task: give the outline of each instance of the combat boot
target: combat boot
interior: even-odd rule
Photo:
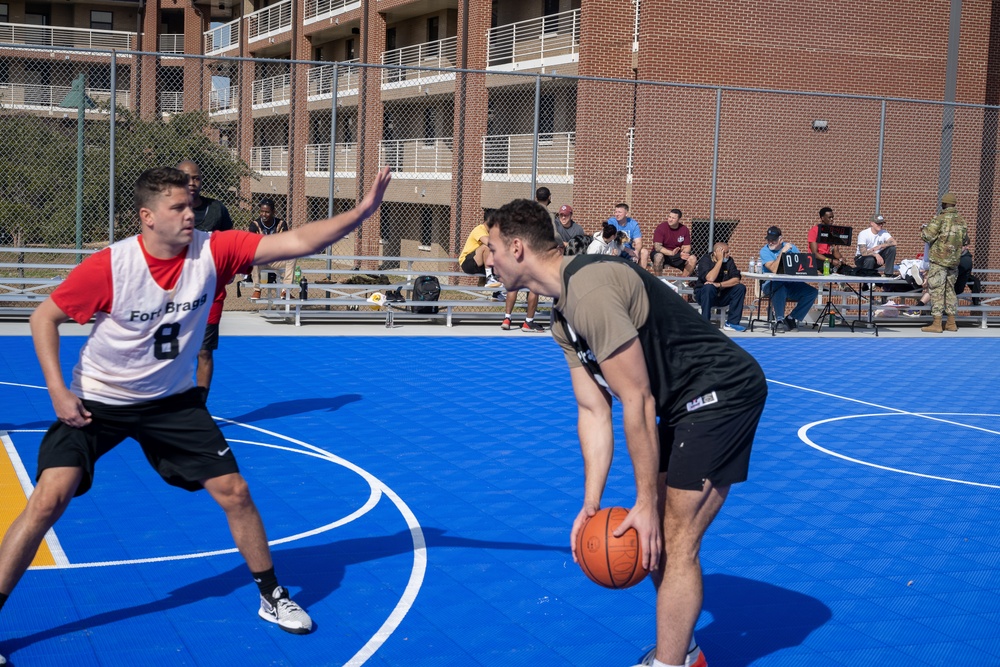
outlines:
[[[949,314],[947,317],[947,321],[944,327],[944,331],[951,331],[953,332],[958,330],[957,324],[955,318],[954,314]]]
[[[942,320],[941,316],[935,316],[932,323],[929,325],[921,328],[921,331],[925,332],[934,333],[943,333]]]

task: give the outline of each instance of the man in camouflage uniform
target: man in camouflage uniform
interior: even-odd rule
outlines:
[[[963,247],[969,243],[967,224],[965,220],[956,210],[957,199],[955,194],[948,192],[941,199],[941,212],[923,227],[921,234],[923,240],[930,245],[929,254],[929,267],[927,278],[931,300],[932,324],[922,328],[924,332],[940,333],[945,330],[950,331],[957,331],[955,316],[957,309],[957,299],[954,288],[956,282],[958,266]],[[942,329],[942,314],[947,315],[947,324]]]

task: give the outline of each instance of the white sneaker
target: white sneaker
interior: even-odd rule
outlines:
[[[707,663],[704,658],[699,646],[696,646],[690,650],[686,656],[684,663],[685,667],[707,667]],[[655,644],[644,656],[640,662],[632,667],[648,667],[652,665],[655,659],[656,648]]]
[[[496,278],[496,277],[492,275],[487,276],[486,283],[486,287],[491,289],[503,287],[503,283]]]
[[[272,596],[275,600],[273,606],[262,594],[259,616],[263,619],[276,624],[282,629],[293,634],[308,634],[312,628],[312,621],[308,614],[296,603],[291,599],[287,590],[278,585]]]

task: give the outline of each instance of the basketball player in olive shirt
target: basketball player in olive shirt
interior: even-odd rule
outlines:
[[[767,394],[765,377],[755,360],[663,283],[633,263],[608,255],[563,256],[556,247],[547,210],[536,202],[517,199],[501,208],[489,223],[489,244],[497,276],[509,290],[524,288],[554,298],[552,334],[565,353],[578,406],[578,429],[584,461],[585,483],[583,507],[574,521],[570,541],[575,553],[576,535],[587,519],[599,509],[613,454],[612,396],[622,402],[624,429],[637,487],[636,503],[615,533],[621,536],[629,527],[637,529],[645,568],[652,571],[657,591],[657,643],[653,665],[708,665],[692,635],[703,602],[699,552],[702,536],[724,503],[731,484],[747,480],[750,450]]]

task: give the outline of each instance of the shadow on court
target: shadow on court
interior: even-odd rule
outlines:
[[[327,544],[294,548],[279,548],[272,551],[280,582],[291,589],[294,599],[306,609],[327,597],[339,587],[348,566],[381,558],[413,552],[413,542],[410,531],[401,531],[392,535],[347,539]],[[210,598],[223,598],[234,594],[254,596],[256,591],[246,565],[242,562],[236,567],[208,578],[186,584],[170,592],[165,598],[102,613],[73,621],[23,637],[3,639],[4,654],[10,659],[12,653],[40,642],[79,632],[87,632],[99,627],[149,614],[161,613]],[[463,548],[470,549],[569,552],[569,548],[529,543],[485,541],[446,535],[444,530],[437,528],[423,528],[423,534],[429,551],[439,548]],[[319,629],[323,620],[314,619],[315,628]],[[245,621],[251,623],[264,622],[254,617]],[[122,581],[123,588],[128,586],[128,575]]]
[[[727,667],[746,667],[761,658],[783,649],[798,646],[814,631],[832,618],[832,611],[816,598],[764,582],[723,574],[704,575],[704,610],[712,614],[713,621],[697,631],[696,635],[707,656]]]
[[[334,412],[349,404],[363,400],[362,396],[358,394],[346,394],[338,397],[306,398],[272,403],[237,416],[226,416],[225,418],[238,422],[251,423],[262,420],[284,418],[306,413],[323,411]],[[227,424],[223,423],[219,425],[225,428]],[[208,406],[211,410],[211,400]]]

